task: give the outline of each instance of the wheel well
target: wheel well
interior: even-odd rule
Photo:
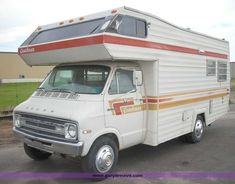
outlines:
[[[202,117],[204,125],[206,125],[205,114],[206,113],[203,113],[196,115]]]
[[[114,140],[117,145],[117,146],[119,150],[119,142],[117,136],[113,133],[109,133],[102,135],[97,138],[96,140],[97,140],[102,137],[108,137]]]

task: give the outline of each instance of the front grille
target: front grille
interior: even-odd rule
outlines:
[[[70,120],[61,119],[50,117],[41,116],[37,115],[26,114],[20,113],[19,116],[20,114],[21,127],[17,129],[27,134],[39,137],[51,139],[60,141],[69,142],[77,142],[77,140],[71,140],[65,139],[65,132],[64,134],[65,123],[70,123],[77,124],[77,123]]]

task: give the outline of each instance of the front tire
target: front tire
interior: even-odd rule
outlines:
[[[197,116],[197,117],[194,128],[193,132],[190,133],[186,135],[186,138],[187,142],[193,143],[197,143],[201,141],[204,134],[204,126],[205,128],[204,124],[205,124],[203,117],[202,119],[202,116]]]
[[[117,144],[112,138],[103,136],[104,137],[101,137],[95,141],[90,149],[89,153],[84,157],[82,159],[82,168],[84,172],[95,173],[107,173],[111,172],[117,163],[118,159],[118,149]]]
[[[52,154],[38,149],[31,147],[26,144],[24,144],[24,150],[27,155],[32,159],[38,161],[45,160],[49,158]]]

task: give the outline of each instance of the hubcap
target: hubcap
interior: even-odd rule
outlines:
[[[101,147],[98,152],[96,156],[96,167],[99,172],[103,173],[108,172],[111,168],[113,164],[114,160],[114,153],[112,147],[108,145],[105,145]]]
[[[195,134],[197,138],[200,138],[202,136],[203,132],[203,122],[201,120],[197,120],[195,126]]]

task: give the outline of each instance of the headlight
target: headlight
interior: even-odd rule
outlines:
[[[75,124],[67,123],[65,125],[65,138],[68,139],[73,139],[73,140],[77,139],[77,126]]]
[[[14,121],[13,119],[14,123],[14,126],[20,128],[21,126],[21,119],[20,121],[21,116],[17,114],[14,114]]]

